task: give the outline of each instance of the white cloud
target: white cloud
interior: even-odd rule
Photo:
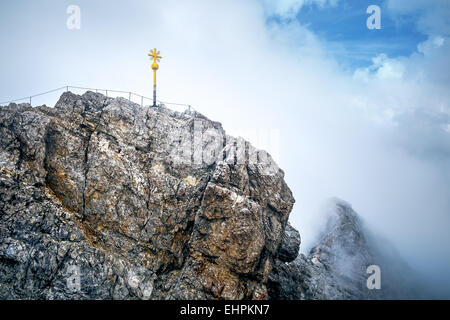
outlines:
[[[355,70],[354,75],[354,79],[364,81],[362,82],[368,83],[372,77],[380,80],[399,79],[403,78],[405,68],[403,64],[399,61],[394,59],[389,59],[386,54],[380,54],[372,59],[373,64],[368,67]]]
[[[445,40],[443,37],[439,36],[434,36],[426,41],[419,44],[418,46],[418,50],[420,53],[427,54],[431,52],[433,50],[442,47],[444,44]]]

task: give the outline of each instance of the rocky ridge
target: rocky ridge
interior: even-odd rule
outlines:
[[[54,107],[11,104],[0,109],[0,299],[373,299],[419,297],[407,282],[397,276],[409,270],[395,251],[378,245],[380,241],[368,231],[349,204],[336,199],[332,204],[332,215],[319,242],[307,255],[299,254],[300,234],[287,222],[295,200],[284,180],[284,173],[266,152],[255,148],[245,140],[227,135],[221,125],[196,112],[178,113],[164,107],[142,107],[122,98],[113,99],[90,91],[81,96],[66,92]],[[366,268],[372,264],[381,265],[383,272],[383,290],[368,290]]]
[[[176,113],[162,106],[154,108],[143,107],[121,98],[113,99],[91,92],[79,96],[69,92],[63,94],[54,108],[11,104],[0,109],[0,298],[14,299],[268,299],[266,284],[274,261],[278,253],[284,231],[294,199],[283,178],[284,174],[266,152],[254,148],[246,141],[227,136],[221,125],[195,112]]]

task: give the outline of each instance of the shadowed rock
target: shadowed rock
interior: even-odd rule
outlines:
[[[301,240],[299,232],[295,228],[294,229],[288,221],[283,237],[281,246],[278,252],[278,259],[284,262],[290,262],[294,260],[298,256]]]

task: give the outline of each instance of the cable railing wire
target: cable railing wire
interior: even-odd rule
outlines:
[[[66,86],[68,85],[62,87],[51,90],[33,95],[18,99],[2,102],[1,101],[0,105],[7,105],[11,103],[22,101],[28,101],[31,106],[33,98],[44,95],[63,90],[64,88],[67,93],[71,89],[83,90],[90,91],[95,91],[96,93],[100,92],[104,92],[108,98],[108,93],[115,93],[128,94],[128,100],[131,101],[131,97],[134,96],[141,98],[141,106],[144,106],[144,100],[148,100],[153,101],[153,99],[130,91],[115,90],[107,89],[91,88],[75,86]],[[165,105],[169,105],[182,106],[186,107],[190,111],[196,111],[188,104],[167,102],[156,100],[157,103]]]

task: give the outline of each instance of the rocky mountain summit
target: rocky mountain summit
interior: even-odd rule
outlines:
[[[347,205],[337,201],[337,214],[321,241],[308,257],[299,253],[300,234],[287,222],[295,200],[284,180],[284,173],[266,152],[255,148],[245,140],[228,136],[219,122],[213,122],[197,112],[175,112],[163,107],[142,107],[122,98],[113,99],[90,91],[81,96],[66,92],[54,107],[11,104],[0,109],[0,299],[355,299],[372,297],[366,287],[366,265],[379,262],[354,211]]]
[[[164,107],[149,108],[140,106],[121,98],[113,99],[91,92],[80,96],[67,92],[62,95],[54,108],[12,104],[0,108],[0,298],[68,299],[268,299],[266,285],[274,258],[278,253],[289,214],[295,200],[283,178],[284,174],[266,152],[254,148],[246,141],[226,135],[221,125],[195,112],[176,113]]]

